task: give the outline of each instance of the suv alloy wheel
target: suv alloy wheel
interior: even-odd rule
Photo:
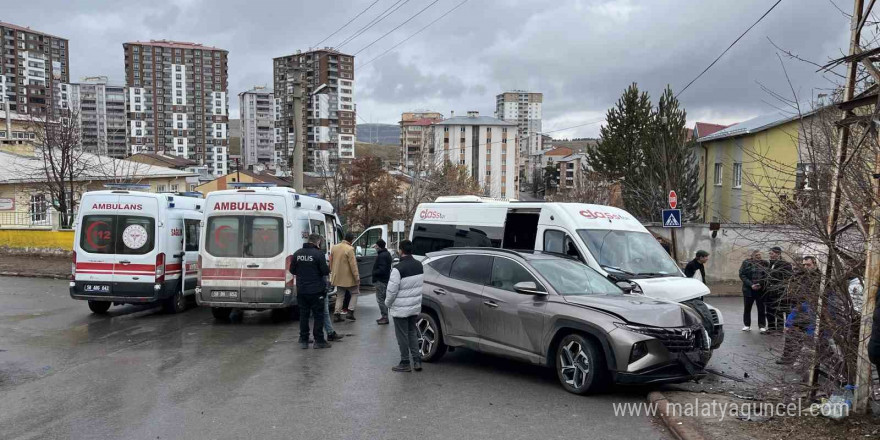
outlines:
[[[605,379],[607,373],[603,355],[599,348],[590,340],[577,333],[565,336],[560,342],[556,351],[556,369],[558,378],[561,384],[567,391],[577,394],[586,394],[600,390],[607,383]]]
[[[423,362],[432,362],[437,360],[443,356],[447,350],[447,346],[443,343],[440,328],[433,316],[423,312],[417,317],[416,327],[418,334],[418,344]]]

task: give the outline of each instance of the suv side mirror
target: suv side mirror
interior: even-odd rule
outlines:
[[[513,286],[515,291],[518,293],[536,295],[547,295],[547,292],[539,290],[535,282],[531,281],[525,281],[517,283]]]
[[[634,288],[634,287],[632,283],[625,281],[619,281],[615,283],[625,294],[633,293],[632,292]]]

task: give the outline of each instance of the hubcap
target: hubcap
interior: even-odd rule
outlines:
[[[431,352],[436,342],[436,332],[430,321],[424,318],[418,320],[416,327],[418,332],[418,339],[419,349],[422,357],[427,357]]]
[[[586,381],[590,368],[589,361],[580,343],[576,341],[572,341],[564,346],[559,356],[560,371],[565,383],[574,388],[579,389],[583,387]]]

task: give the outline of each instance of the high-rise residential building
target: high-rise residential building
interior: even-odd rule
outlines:
[[[496,106],[495,117],[503,120],[516,123],[519,141],[521,159],[520,164],[521,169],[530,180],[540,165],[540,161],[543,148],[541,132],[542,128],[542,105],[543,97],[542,93],[535,93],[517,90],[502,93],[496,96]]]
[[[257,87],[239,94],[240,105],[241,149],[242,165],[247,168],[259,163],[268,164],[273,162],[275,146],[275,100],[273,91],[264,87]]]
[[[57,100],[59,108],[72,110],[72,114],[77,118],[83,150],[91,153],[119,158],[128,157],[126,122],[125,87],[118,85],[110,85],[106,76],[84,78],[80,83],[65,84],[61,82],[56,89],[60,92],[56,95],[64,99]]]
[[[69,47],[67,39],[36,31],[26,27],[0,22],[0,78],[4,78],[0,83],[0,101],[8,101],[10,111],[42,118],[51,112],[57,84],[69,82]]]
[[[485,195],[496,198],[517,198],[519,189],[518,168],[518,139],[516,131],[517,124],[486,116],[481,116],[475,111],[469,111],[466,116],[451,117],[434,124],[434,151],[433,160],[438,164],[446,162],[466,167],[472,177],[480,183]]]
[[[403,112],[400,123],[401,164],[405,172],[410,173],[419,168],[419,161],[424,162],[432,151],[426,151],[426,146],[429,150],[433,139],[432,124],[443,120],[443,115],[440,113],[427,111]]]
[[[305,171],[319,171],[323,164],[333,167],[339,162],[355,159],[356,111],[353,95],[354,87],[354,57],[329,48],[325,48],[274,58],[274,92],[278,108],[276,124],[276,154],[280,163],[285,166],[295,147],[295,136],[298,132],[305,148],[305,157],[303,163]],[[303,126],[298,131],[294,121],[294,87],[297,80],[301,83],[303,118]]]
[[[124,43],[126,84],[127,88],[128,136],[131,153],[150,152],[186,157],[207,166],[216,177],[227,173],[228,141],[228,76],[227,61],[228,51],[195,43],[160,40]]]

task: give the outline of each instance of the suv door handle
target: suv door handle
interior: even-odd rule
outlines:
[[[126,265],[127,265],[131,263],[130,261],[124,260],[119,262],[121,263],[119,264]]]
[[[448,292],[444,289],[440,288],[436,289],[434,289],[433,292],[439,295],[444,295]]]
[[[252,268],[258,268],[259,266],[259,264],[256,264],[253,263],[249,264],[245,267]]]
[[[487,306],[492,308],[496,308],[500,306],[496,303],[492,301],[485,301],[483,304]]]

